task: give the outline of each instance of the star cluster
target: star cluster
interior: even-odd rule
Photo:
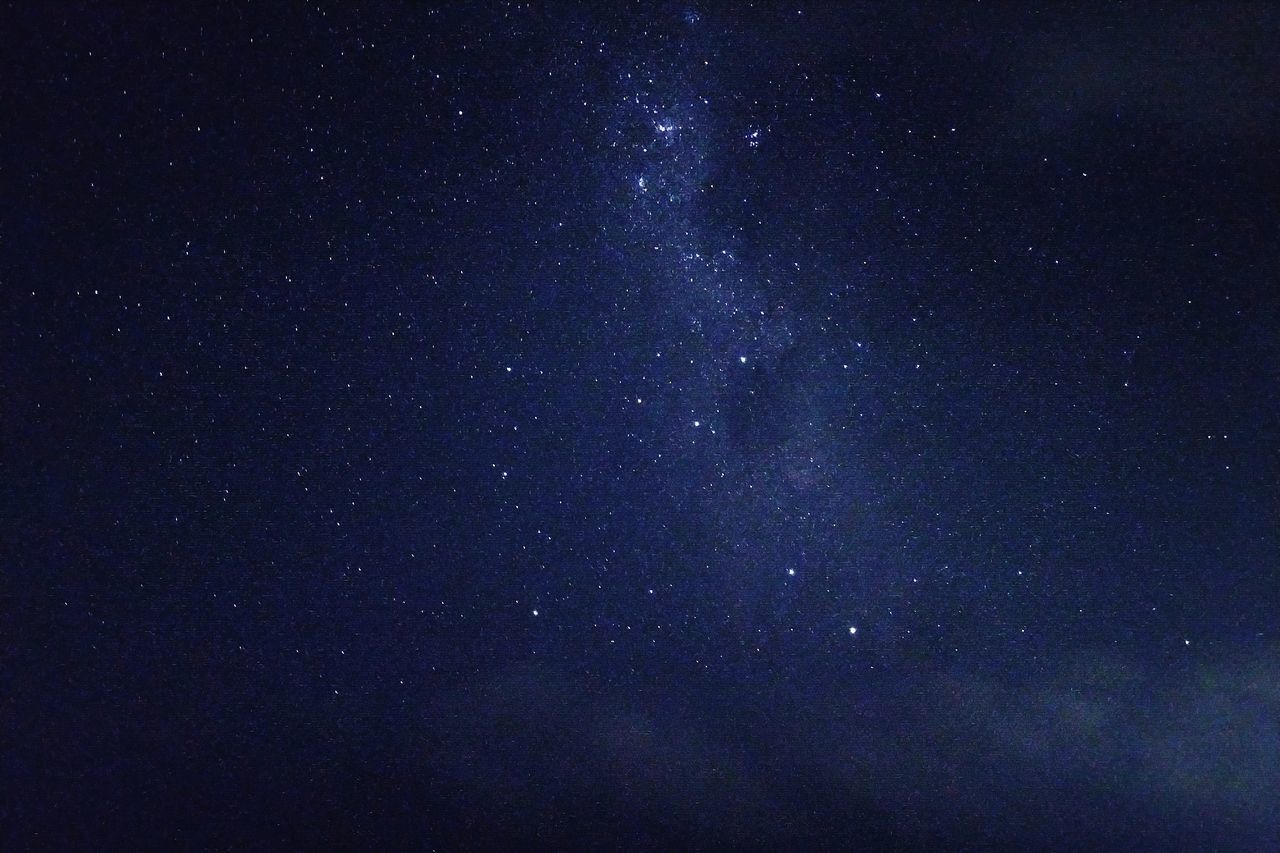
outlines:
[[[1280,15],[1253,4],[1167,11],[1096,3],[1048,11],[927,3],[903,9],[836,4],[667,4],[631,9],[496,3],[477,6],[138,11],[77,7],[12,9],[5,169],[14,199],[4,219],[6,522],[16,749],[3,770],[14,849],[82,846],[749,849],[1269,848],[1275,837],[1278,590],[1278,329],[1274,44]]]

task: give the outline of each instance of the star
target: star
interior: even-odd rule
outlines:
[[[963,20],[964,38],[982,51],[936,51],[955,23],[944,9],[709,10],[685,0],[667,9],[601,7],[571,18],[514,4],[383,22],[349,15],[291,25],[264,11],[190,21],[82,12],[87,36],[65,46],[63,13],[30,3],[15,117],[36,130],[13,164],[40,192],[18,246],[48,268],[14,293],[4,378],[20,390],[22,522],[35,563],[57,562],[58,642],[36,650],[31,672],[75,670],[45,685],[29,742],[54,744],[41,784],[15,786],[23,834],[57,848],[100,828],[149,845],[182,832],[185,799],[218,799],[227,779],[164,779],[190,751],[165,733],[210,683],[253,697],[202,716],[202,733],[245,779],[268,775],[290,798],[240,796],[209,829],[216,839],[290,827],[287,800],[327,804],[326,831],[389,840],[428,825],[443,847],[573,830],[577,847],[641,846],[652,811],[670,848],[695,847],[709,832],[799,850],[818,833],[870,848],[909,845],[915,827],[860,819],[849,798],[920,818],[943,847],[979,846],[988,833],[966,817],[1009,809],[1025,819],[1000,829],[998,847],[1077,847],[1114,834],[1143,849],[1186,836],[1211,849],[1270,849],[1272,770],[1248,759],[1272,744],[1249,688],[1276,663],[1272,452],[1264,422],[1275,384],[1267,213],[1270,61],[1254,44],[1277,16],[1188,35],[1192,13],[1056,11],[1052,27],[1000,8]],[[992,696],[1017,728],[1072,729],[1073,699],[1096,692],[1098,671],[1133,675],[1106,685],[1108,738],[1024,738],[1000,752],[999,784],[948,798],[936,768],[965,779],[989,770]],[[812,777],[814,755],[852,781],[846,796],[805,798],[811,821],[772,820],[770,779]],[[700,798],[739,800],[710,826],[680,805],[690,786],[658,782],[637,806],[630,795],[649,752],[692,766]],[[224,57],[236,90],[268,98],[239,111],[172,92],[202,54]],[[308,734],[296,705],[319,693],[363,731],[303,752],[272,747]],[[111,767],[115,786],[85,813],[41,807],[75,797],[80,764]],[[1195,786],[1165,784],[1186,742],[1218,760]],[[1064,763],[1081,808],[1056,810],[1054,763]],[[1116,44],[1141,34],[1150,48],[1098,73]],[[265,141],[248,175],[226,140]],[[130,685],[124,742],[112,738],[120,682]],[[490,781],[460,798],[417,795],[462,780]],[[586,777],[612,817],[570,801]],[[356,814],[375,775],[386,817]],[[396,761],[350,754],[362,742],[393,744]],[[1115,799],[1143,804],[1139,816],[1105,808]],[[75,527],[47,518],[72,502]]]

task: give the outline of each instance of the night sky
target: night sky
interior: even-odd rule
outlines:
[[[1280,831],[1280,8],[1264,3],[912,4],[391,5],[16,4],[5,10],[0,68],[0,451],[2,467],[0,839],[6,849],[1279,849]]]

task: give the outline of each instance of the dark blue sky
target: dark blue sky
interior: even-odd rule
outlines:
[[[1001,848],[1266,850],[1280,845],[1280,649],[1280,316],[1277,146],[1280,18],[1267,4],[910,4],[403,5],[152,10],[43,3],[5,11],[2,254],[2,411],[9,730],[2,824],[11,849],[137,848],[700,849]]]

